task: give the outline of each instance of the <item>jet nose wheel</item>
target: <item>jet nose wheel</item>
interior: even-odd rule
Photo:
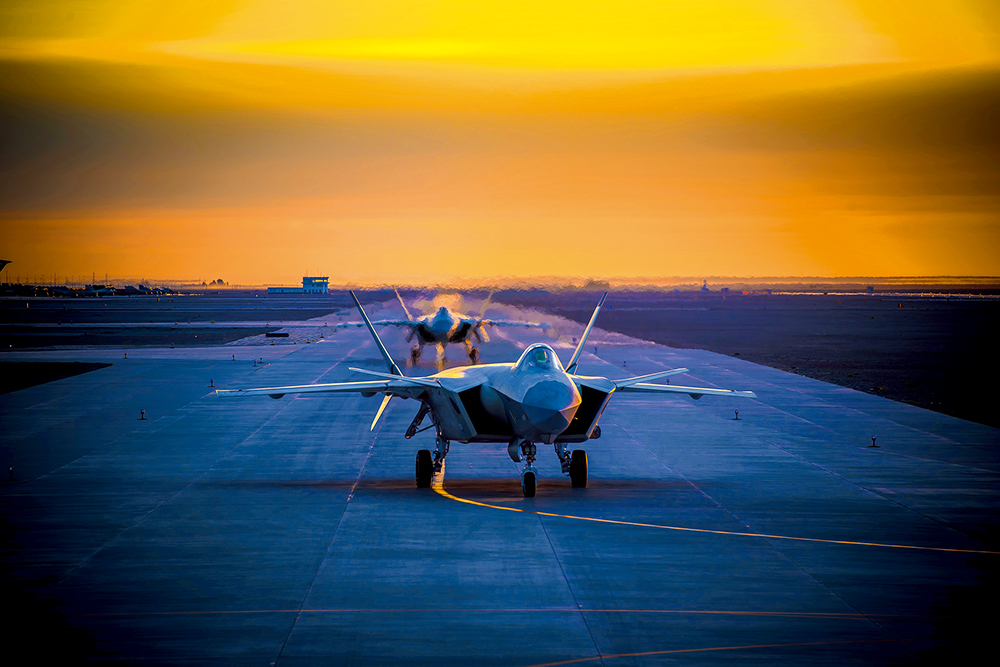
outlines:
[[[537,480],[536,472],[532,469],[525,469],[522,473],[521,480],[524,497],[530,498],[535,496],[536,492]]]
[[[588,461],[586,452],[583,450],[573,450],[570,466],[570,474],[572,488],[586,488],[588,481]]]
[[[416,460],[416,486],[419,488],[430,488],[431,482],[434,471],[434,467],[431,452],[425,449],[417,451]]]
[[[474,365],[478,364],[480,356],[479,349],[476,347],[472,347],[469,354],[470,362]]]

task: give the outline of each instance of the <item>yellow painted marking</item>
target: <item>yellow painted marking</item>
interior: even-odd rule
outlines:
[[[854,640],[818,642],[781,643],[769,644],[713,647],[667,650],[608,655],[604,655],[531,665],[530,667],[552,667],[621,658],[637,657],[717,651],[746,650],[755,649],[818,646],[897,642],[912,641],[907,639],[887,638],[889,639],[861,640]]]
[[[458,497],[451,494],[444,489],[443,468],[441,473],[433,477],[432,486],[435,492],[448,499],[458,502],[492,509],[558,518],[666,530],[721,535],[834,544],[943,552],[978,554],[1000,555],[998,551],[960,549],[936,547],[837,540],[718,530],[654,524],[569,515],[495,505]]]

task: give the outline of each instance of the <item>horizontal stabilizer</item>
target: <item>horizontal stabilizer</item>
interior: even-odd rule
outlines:
[[[374,376],[396,381],[401,381],[416,385],[435,387],[440,387],[440,383],[436,380],[425,378],[418,378],[403,376],[398,376],[387,373],[352,367],[348,367],[350,371]]]
[[[689,372],[688,368],[679,368],[631,378],[613,381],[618,389],[625,387],[646,382],[655,379]]]
[[[369,395],[380,392],[391,392],[395,395],[404,396],[416,395],[418,388],[422,391],[423,383],[410,381],[406,378],[392,375],[392,379],[378,380],[359,382],[352,382],[261,388],[225,390],[220,389],[215,392],[217,396],[222,397],[269,396],[280,397],[286,394],[323,393],[342,393],[355,392]]]
[[[535,323],[500,320],[488,319],[490,320],[482,320],[482,323],[494,326],[520,327],[535,328],[547,328],[551,326],[549,323]]]
[[[370,322],[374,326],[407,326],[411,327],[416,326],[421,322],[413,320],[379,320]],[[364,322],[346,322],[336,324],[331,328],[338,328],[355,327],[360,328],[366,326]]]
[[[619,391],[626,392],[669,393],[680,393],[689,395],[693,398],[699,398],[704,395],[737,397],[744,398],[757,398],[753,391],[742,391],[697,387],[689,387],[677,385],[666,385],[640,383],[619,387]]]

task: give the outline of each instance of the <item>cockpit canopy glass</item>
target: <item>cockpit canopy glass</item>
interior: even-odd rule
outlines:
[[[547,345],[539,343],[528,347],[521,356],[516,365],[518,369],[562,370],[564,370],[562,365],[558,357],[553,349]]]

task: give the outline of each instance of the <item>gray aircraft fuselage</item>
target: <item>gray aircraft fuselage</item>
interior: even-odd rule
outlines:
[[[451,343],[460,343],[465,341],[476,321],[454,312],[443,306],[435,313],[420,320],[413,328],[413,333],[422,344]]]
[[[538,343],[527,348],[515,364],[488,364],[479,366],[454,368],[433,375],[446,392],[427,392],[426,397],[438,418],[443,437],[460,442],[505,442],[515,437],[528,441],[552,444],[563,437],[576,417],[583,402],[581,391],[570,375],[565,372],[554,350],[546,344]],[[569,440],[581,442],[587,439],[615,385],[607,381],[606,392],[602,392],[600,404],[592,407],[589,422]],[[590,385],[597,378],[587,378]]]

